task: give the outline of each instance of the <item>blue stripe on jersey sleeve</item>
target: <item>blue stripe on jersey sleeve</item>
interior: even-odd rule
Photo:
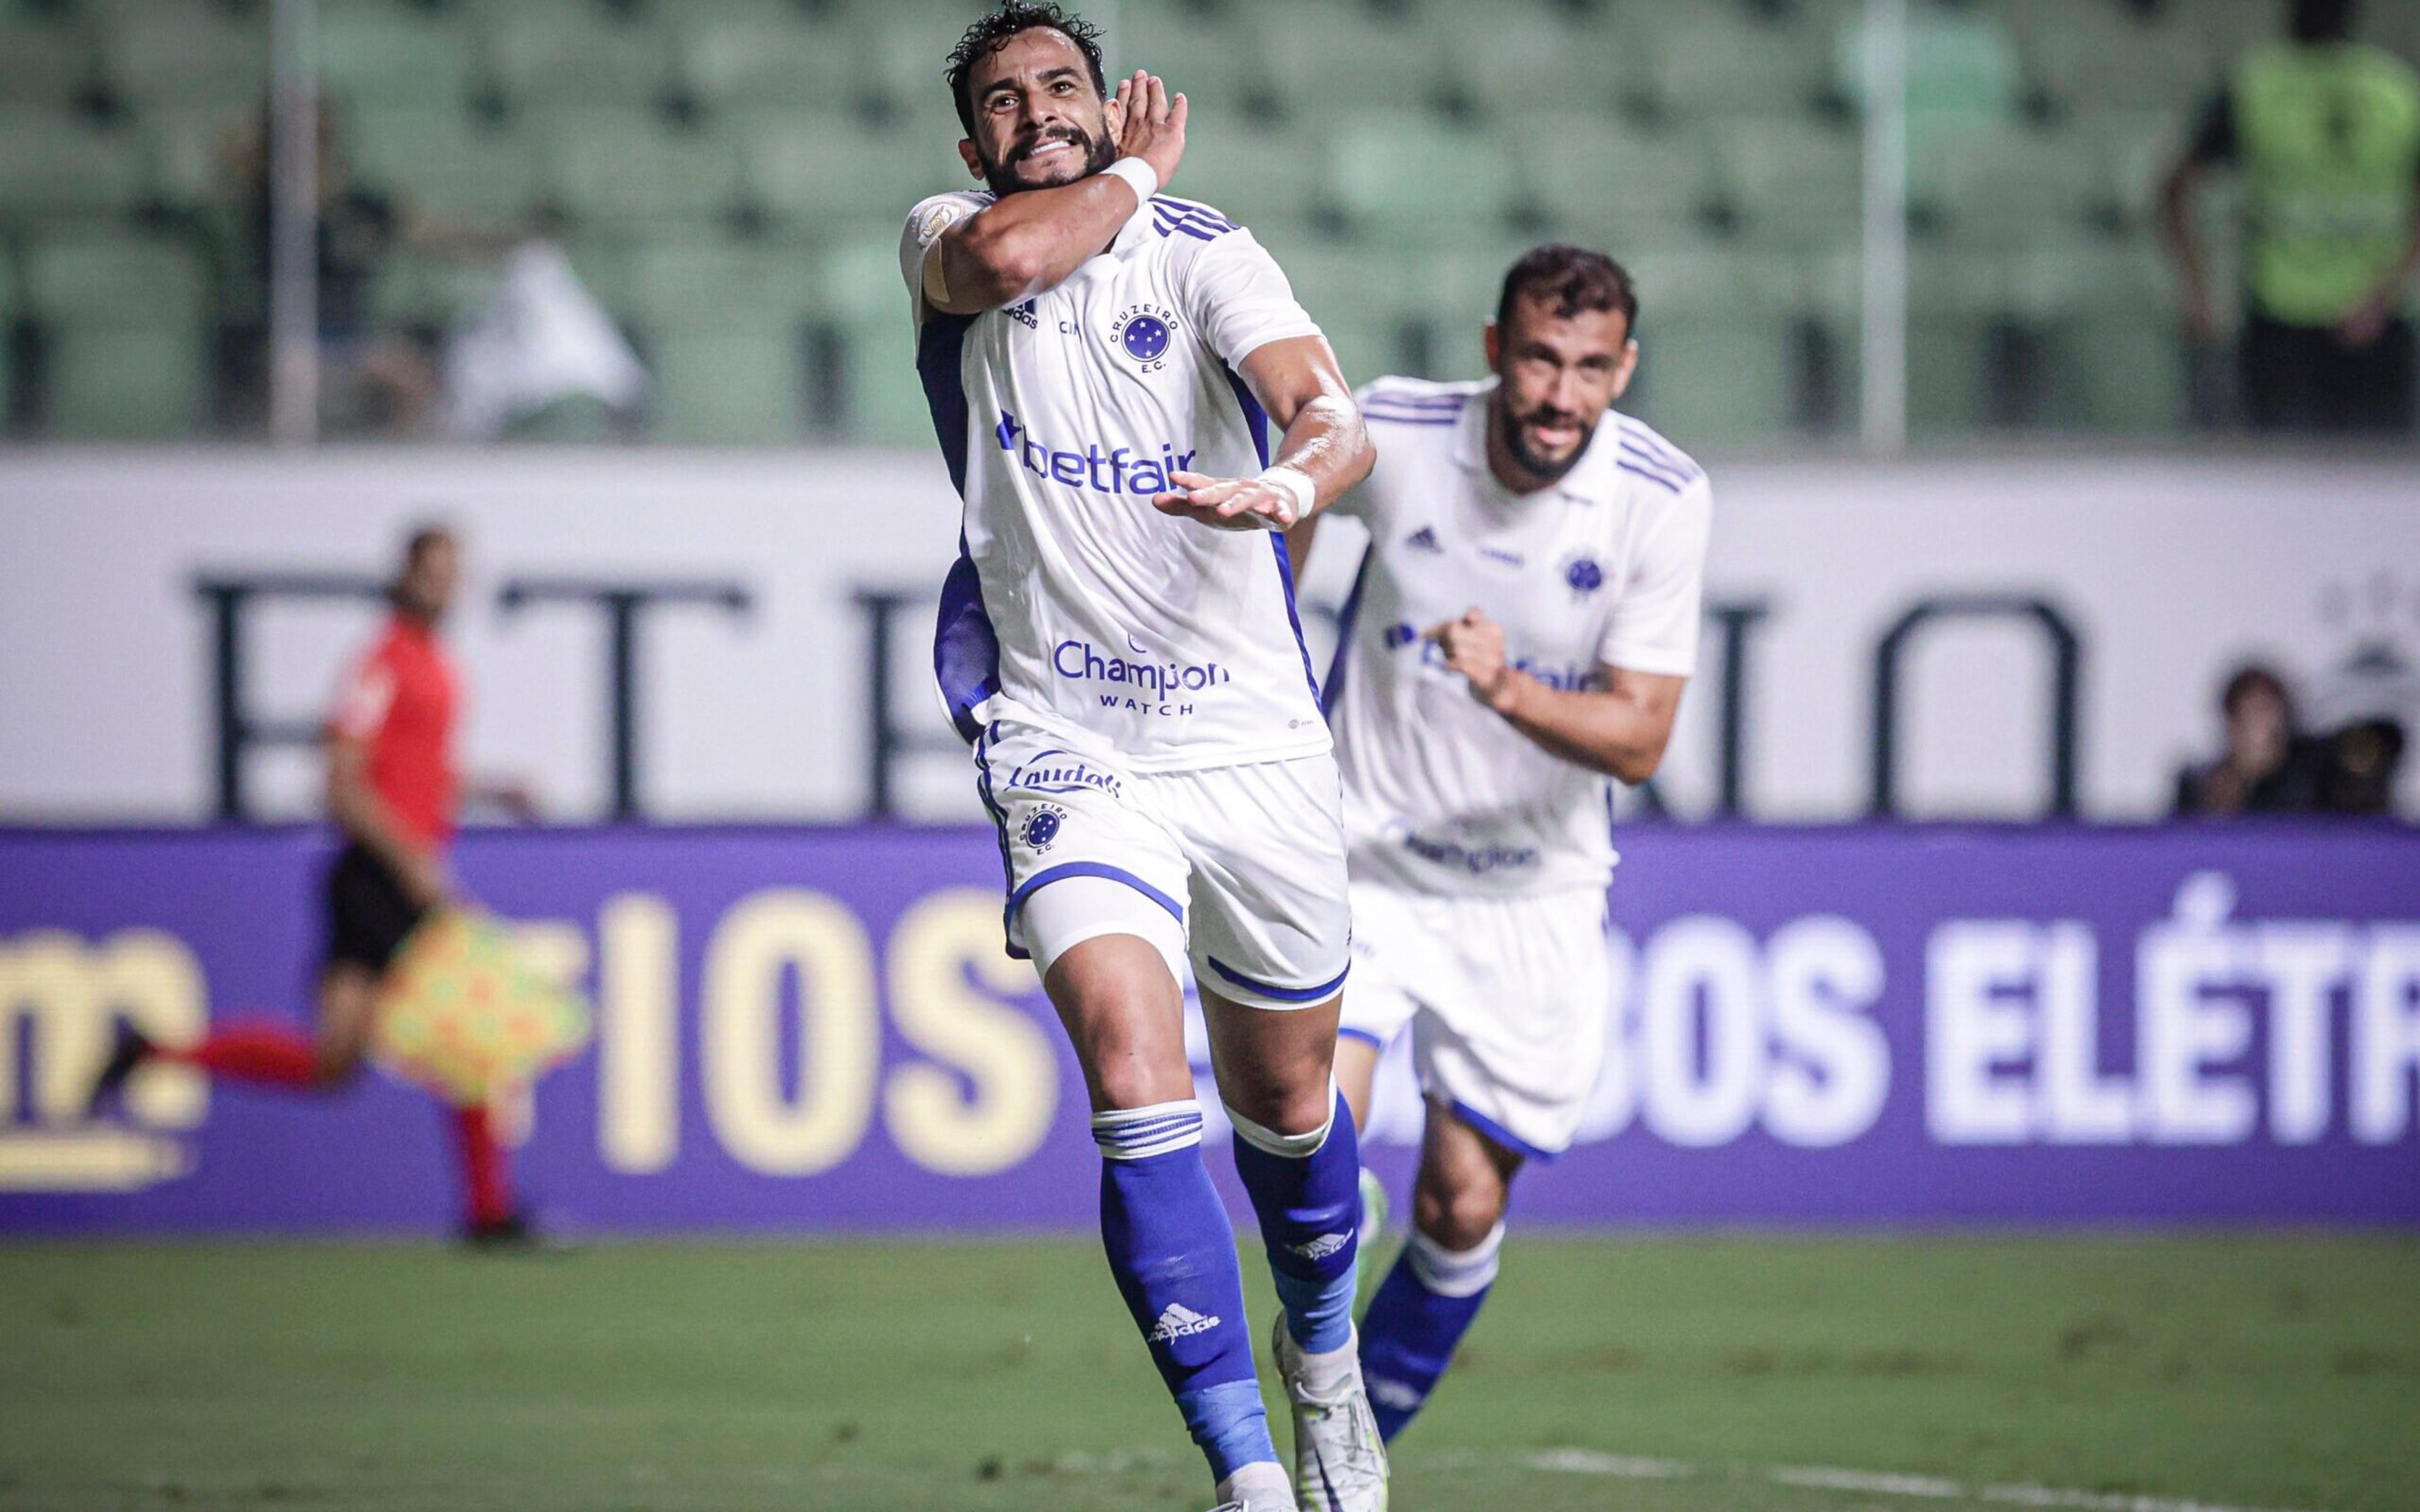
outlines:
[[[935,674],[956,730],[970,744],[982,733],[982,724],[971,712],[998,690],[999,646],[995,628],[983,601],[979,576],[961,530],[959,557],[946,576],[941,592],[934,649]],[[928,312],[919,336],[917,363],[939,440],[953,484],[964,500],[967,486],[970,413],[962,378],[963,345],[975,317]]]

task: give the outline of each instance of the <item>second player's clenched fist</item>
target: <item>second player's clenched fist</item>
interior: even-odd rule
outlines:
[[[1121,116],[1117,126],[1118,156],[1141,158],[1155,172],[1163,189],[1171,180],[1184,152],[1187,102],[1184,94],[1171,95],[1160,78],[1139,69],[1131,77],[1119,81],[1113,96]]]
[[[1424,637],[1439,645],[1448,668],[1466,678],[1474,696],[1498,714],[1507,711],[1515,693],[1519,674],[1507,665],[1506,638],[1502,627],[1475,607],[1459,618],[1430,628]]]

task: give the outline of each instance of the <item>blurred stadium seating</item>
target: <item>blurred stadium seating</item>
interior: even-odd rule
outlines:
[[[1226,209],[1279,252],[1360,378],[1385,366],[1452,377],[1472,371],[1493,270],[1523,242],[1555,235],[1605,245],[1639,267],[1652,343],[1638,407],[1696,444],[1772,444],[1838,432],[1854,413],[1859,141],[1856,5],[1841,0],[1130,0],[1114,9],[1113,65],[1150,64],[1200,102],[1181,192]],[[681,442],[915,441],[924,430],[887,252],[908,202],[963,180],[939,64],[969,0],[322,0],[318,54],[363,180],[452,220],[554,234],[657,373],[649,433]],[[2274,25],[2270,0],[1918,0],[1914,54],[1914,423],[1921,438],[2048,427],[2152,436],[2185,424],[2184,359],[2149,241],[2153,175],[2231,50]],[[228,424],[224,356],[257,316],[245,224],[218,157],[220,137],[260,107],[269,54],[267,0],[0,0],[0,288],[10,424],[22,434],[179,439]],[[398,254],[378,290],[381,320],[432,337],[480,294],[482,279]]]

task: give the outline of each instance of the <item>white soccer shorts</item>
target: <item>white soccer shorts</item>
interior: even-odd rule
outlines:
[[[1000,829],[1009,891],[1004,919],[1011,954],[1052,959],[1065,945],[1028,939],[1024,905],[1037,891],[1063,879],[1096,878],[1120,883],[1180,925],[1196,980],[1226,999],[1278,1011],[1316,1006],[1335,996],[1351,966],[1351,933],[1338,774],[1330,755],[1159,774],[1134,774],[1094,749],[1077,750],[1056,736],[1019,722],[998,721],[987,727],[975,748],[980,791]]]
[[[1595,888],[1513,897],[1442,896],[1358,882],[1351,887],[1354,970],[1343,999],[1341,1033],[1382,1048],[1410,1025],[1416,1072],[1425,1097],[1447,1105],[1495,1142],[1533,1160],[1552,1160],[1571,1145],[1606,1054],[1612,972],[1608,954],[1606,895]]]

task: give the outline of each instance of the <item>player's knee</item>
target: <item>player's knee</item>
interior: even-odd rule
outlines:
[[[1290,1137],[1315,1134],[1327,1124],[1335,1110],[1327,1077],[1261,1075],[1235,1077],[1232,1072],[1222,1081],[1221,1093],[1230,1110],[1277,1135]],[[1224,1084],[1228,1078],[1243,1081],[1248,1085],[1230,1087]]]
[[[1503,1217],[1506,1204],[1503,1187],[1491,1182],[1421,1180],[1415,1193],[1415,1222],[1419,1230],[1450,1253],[1465,1253],[1483,1243]]]

